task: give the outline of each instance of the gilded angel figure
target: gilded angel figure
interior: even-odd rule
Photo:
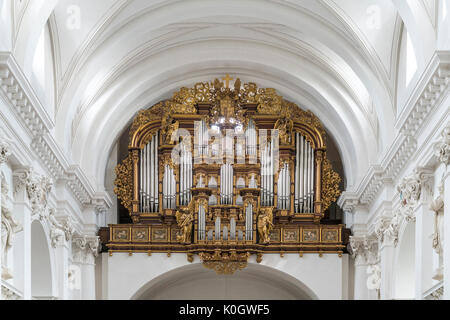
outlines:
[[[189,207],[183,207],[176,211],[176,220],[178,225],[181,229],[181,234],[177,236],[177,241],[184,243],[188,243],[191,242],[192,227],[194,218],[194,210],[195,204],[192,199],[188,206]]]
[[[270,234],[273,228],[273,211],[274,207],[269,207],[265,208],[261,208],[258,216],[257,227],[259,235],[260,241],[260,243],[264,243],[265,244],[270,242]]]

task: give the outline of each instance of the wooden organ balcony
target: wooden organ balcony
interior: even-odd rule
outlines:
[[[332,169],[326,156],[325,132],[317,118],[310,112],[306,112],[277,95],[273,89],[260,89],[251,83],[242,85],[237,78],[233,89],[216,79],[213,83],[199,83],[192,89],[183,88],[170,99],[141,112],[136,116],[130,131],[129,156],[116,167],[117,178],[115,191],[124,206],[129,210],[133,224],[110,225],[99,233],[110,255],[114,252],[186,252],[190,261],[197,253],[207,267],[235,263],[238,269],[245,265],[249,255],[256,254],[260,262],[264,253],[336,253],[340,255],[344,252],[348,239],[348,232],[343,225],[320,225],[324,210],[337,199],[340,178]]]

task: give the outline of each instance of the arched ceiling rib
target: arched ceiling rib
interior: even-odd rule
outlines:
[[[271,84],[282,94],[288,94],[293,101],[318,114],[337,140],[343,157],[347,159],[346,173],[351,171],[349,182],[356,181],[372,158],[390,143],[394,127],[394,104],[397,40],[395,35],[398,26],[376,30],[377,34],[369,34],[362,17],[369,5],[378,5],[382,11],[382,22],[396,20],[398,16],[395,7],[387,0],[361,0],[354,6],[343,0],[233,0],[225,1],[203,0],[95,0],[57,0],[45,2],[40,13],[26,10],[25,17],[34,15],[44,22],[53,11],[53,24],[58,45],[59,97],[56,124],[56,135],[66,152],[99,182],[104,181],[95,175],[106,165],[105,154],[93,160],[89,152],[91,145],[102,145],[108,154],[121,127],[112,136],[107,125],[126,126],[136,111],[179,89],[174,84],[192,85],[197,80],[213,80],[199,77],[209,75],[221,76],[218,71],[234,70],[236,75],[243,75],[250,81]],[[21,43],[30,39],[27,48],[16,47],[19,60],[26,65],[27,51],[40,34],[25,24],[17,35]],[[81,30],[69,30],[65,26],[68,5],[78,5],[81,10]],[[357,155],[357,163],[352,164],[352,155]],[[379,133],[380,123],[385,129]]]

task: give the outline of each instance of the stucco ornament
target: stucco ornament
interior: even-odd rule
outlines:
[[[400,214],[405,218],[407,222],[415,221],[415,209],[420,203],[424,203],[428,201],[430,197],[431,193],[431,179],[432,175],[427,169],[423,168],[418,168],[414,170],[412,174],[404,178],[397,188],[400,196]]]
[[[369,265],[367,269],[368,278],[366,283],[369,290],[379,290],[381,286],[381,269],[379,265],[377,264],[373,264],[375,265]]]
[[[2,268],[1,279],[6,280],[13,278],[12,273],[8,266],[8,252],[13,246],[14,238],[14,234],[22,230],[22,226],[16,221],[13,215],[12,207],[8,199],[9,187],[3,174],[1,176],[1,244],[1,256]]]
[[[447,126],[443,131],[441,135],[441,140],[434,145],[434,153],[438,160],[442,163],[447,167],[450,163],[450,126]]]
[[[16,175],[17,182],[16,189],[16,193],[22,186],[26,186],[27,195],[30,201],[32,211],[34,215],[38,214],[41,221],[45,217],[47,208],[48,196],[53,186],[53,182],[51,178],[38,174],[31,168]]]
[[[9,143],[3,140],[0,140],[0,164],[5,163],[10,155],[11,155],[9,144]]]
[[[80,264],[94,264],[95,259],[98,255],[100,246],[100,240],[98,236],[90,236],[84,235],[82,236],[77,236],[72,239],[73,244],[72,248],[73,252],[73,262]]]
[[[421,183],[418,172],[414,172],[411,176],[404,178],[397,188],[399,192],[402,206],[412,206],[417,204],[420,198],[421,194]]]
[[[444,204],[443,197],[444,189],[442,181],[439,187],[439,193],[438,197],[431,202],[430,207],[434,214],[434,228],[432,246],[435,251],[439,257],[439,264],[433,275],[433,279],[438,280],[443,280],[444,259],[443,261],[444,239]]]
[[[55,247],[59,244],[63,244],[64,240],[69,241],[75,230],[73,225],[70,219],[68,219],[64,222],[58,221],[55,214],[55,209],[52,208],[48,210],[48,214],[47,219],[49,224],[50,230],[50,234],[52,246]]]
[[[81,270],[79,266],[73,264],[69,266],[68,271],[68,288],[71,290],[79,290],[81,287]]]

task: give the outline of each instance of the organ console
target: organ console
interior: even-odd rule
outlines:
[[[317,116],[278,96],[274,89],[260,89],[253,83],[242,84],[237,78],[232,89],[229,85],[230,78],[227,74],[227,82],[198,83],[192,88],[183,88],[174,94],[173,98],[159,103],[148,109],[140,111],[134,120],[130,130],[129,155],[116,169],[115,193],[131,215],[133,224],[110,225],[104,240],[111,254],[116,251],[135,252],[187,252],[190,262],[194,254],[198,254],[206,266],[212,266],[217,272],[230,273],[245,266],[250,255],[255,253],[260,263],[263,254],[278,252],[317,253],[333,253],[342,254],[345,249],[344,229],[342,225],[323,225],[319,222],[324,216],[324,212],[339,195],[340,176],[333,171],[326,155],[325,132]]]

